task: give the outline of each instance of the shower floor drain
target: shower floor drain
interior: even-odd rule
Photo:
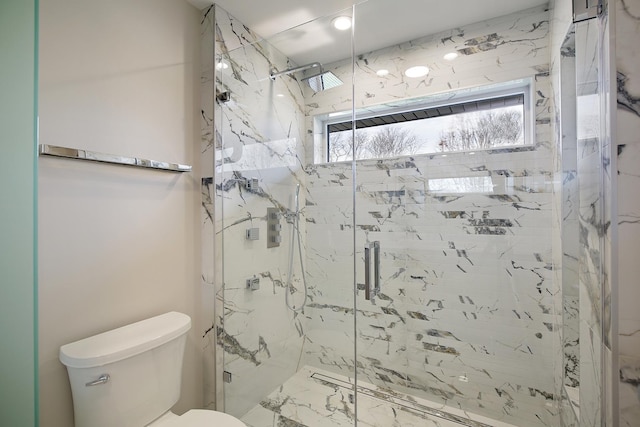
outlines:
[[[412,400],[408,400],[408,395],[386,391],[374,386],[358,386],[358,393],[362,394],[375,399],[383,401],[408,410],[422,413],[427,416],[431,416],[439,418],[465,426],[470,427],[494,427],[488,424],[476,421],[444,411],[426,406]],[[325,385],[344,388],[345,389],[353,390],[353,384],[348,381],[343,380],[324,374],[314,372],[311,376],[312,379]]]

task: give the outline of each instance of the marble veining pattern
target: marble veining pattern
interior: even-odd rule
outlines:
[[[626,0],[616,0],[615,4],[616,22],[617,115],[616,131],[617,143],[618,237],[618,293],[618,341],[619,351],[618,358],[619,372],[613,377],[618,379],[619,403],[619,426],[635,426],[640,418],[640,315],[636,304],[640,299],[640,287],[638,283],[640,272],[637,260],[638,244],[640,237],[640,204],[637,196],[640,183],[640,91],[640,58],[638,54],[637,38],[640,31],[640,5],[638,1]]]
[[[602,71],[599,76],[599,91],[601,115],[602,153],[601,159],[603,206],[603,217],[604,231],[602,241],[603,260],[602,265],[602,327],[601,331],[602,339],[601,357],[602,363],[602,383],[599,391],[603,414],[602,425],[614,425],[615,412],[613,392],[617,382],[617,374],[614,364],[613,354],[614,342],[613,329],[614,325],[613,316],[614,312],[612,307],[613,283],[617,274],[617,269],[614,265],[616,258],[614,247],[614,243],[617,239],[617,230],[615,217],[617,210],[613,208],[615,197],[614,187],[616,180],[614,172],[617,168],[612,132],[612,121],[613,107],[611,100],[615,91],[612,81],[613,71],[611,67],[611,41],[616,39],[611,36],[610,17],[610,7],[608,2],[598,18],[600,29],[600,67]]]

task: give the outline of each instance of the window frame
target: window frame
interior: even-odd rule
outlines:
[[[478,149],[401,155],[387,158],[392,158],[408,156],[429,156],[441,154],[447,154],[454,155],[459,153],[476,152],[488,152],[504,150],[530,150],[535,148],[535,114],[533,78],[525,78],[502,83],[454,90],[428,96],[408,99],[359,109],[353,114],[351,110],[326,114],[315,118],[316,129],[321,128],[321,147],[323,158],[314,163],[334,163],[351,162],[351,160],[330,161],[329,127],[336,124],[352,122],[351,124],[360,120],[431,109],[456,106],[472,102],[481,102],[493,99],[499,99],[521,94],[524,96],[523,107],[523,144]],[[386,158],[375,159],[356,159],[356,161],[379,160]],[[429,120],[430,117],[416,120]],[[344,120],[350,116],[349,120]]]

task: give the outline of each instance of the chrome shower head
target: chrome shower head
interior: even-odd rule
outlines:
[[[329,71],[323,72],[311,76],[305,77],[301,80],[308,82],[307,83],[315,93],[316,92],[327,90],[344,84],[336,75]]]
[[[274,70],[271,72],[270,77],[273,81],[277,77],[284,75],[288,75],[304,71],[313,68],[320,70],[312,75],[304,77],[300,80],[306,81],[314,92],[325,90],[342,85],[344,83],[336,76],[331,72],[324,72],[322,66],[319,62],[312,63],[278,72]]]

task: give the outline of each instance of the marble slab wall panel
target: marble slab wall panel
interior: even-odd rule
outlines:
[[[637,195],[640,182],[640,61],[638,42],[638,35],[640,31],[640,5],[638,1],[618,0],[610,3],[610,8],[615,10],[616,63],[617,75],[611,77],[617,79],[617,123],[615,123],[617,159],[618,262],[618,348],[619,375],[613,376],[619,380],[619,426],[636,426],[640,416],[640,312],[637,305],[640,300],[640,286],[638,280],[640,276],[640,264],[637,259],[640,236],[640,200]]]
[[[355,362],[364,381],[401,390],[519,425],[554,425],[554,344],[561,313],[554,307],[559,285],[553,279],[552,239],[552,202],[553,172],[548,39],[548,10],[539,8],[358,56],[356,66],[356,107],[364,107],[466,87],[525,78],[533,78],[536,122],[535,150],[422,156],[358,162],[355,225],[356,230],[357,332],[358,360],[353,359],[353,305],[347,304],[352,300],[353,204],[351,163],[307,165],[307,268],[312,284],[312,303],[306,313],[309,319],[304,350],[306,363],[349,376]],[[363,244],[375,240],[381,243],[382,292],[371,305],[363,296]],[[313,115],[350,109],[351,92],[338,88],[306,97],[308,134],[313,134]],[[417,56],[425,58],[432,72],[422,81],[410,81],[402,75],[403,66]],[[453,48],[463,54],[453,63],[444,65],[441,57]],[[350,73],[349,63],[328,65],[335,74]],[[383,80],[374,73],[380,67],[392,71]]]
[[[211,174],[203,177],[203,239],[206,246],[215,241],[215,257],[207,249],[203,277],[206,289],[204,304],[209,327],[203,334],[207,352],[208,376],[205,380],[208,403],[212,407],[215,378],[210,373],[218,369],[217,407],[233,415],[240,416],[295,373],[300,357],[305,328],[304,316],[286,308],[285,295],[292,230],[282,215],[281,245],[273,248],[267,248],[267,208],[275,208],[282,214],[291,209],[296,185],[303,184],[301,162],[305,156],[302,142],[303,112],[302,92],[296,80],[285,78],[272,81],[269,77],[272,68],[283,69],[291,65],[287,58],[219,6],[204,12],[203,29],[208,63],[203,78],[203,160]],[[293,270],[291,305],[300,306],[302,289],[299,261]],[[232,374],[232,381],[221,387],[220,368]],[[259,290],[247,289],[246,280],[253,277],[260,279]],[[259,228],[259,240],[247,240],[246,231],[250,228]],[[247,179],[256,179],[257,186],[246,187]],[[217,344],[216,359],[211,355],[214,338]]]
[[[579,336],[580,346],[580,426],[600,426],[602,422],[602,395],[603,379],[602,373],[603,325],[602,295],[604,270],[603,271],[605,249],[604,234],[608,226],[604,220],[603,177],[605,166],[603,162],[603,136],[601,122],[602,117],[601,104],[603,100],[599,80],[603,71],[601,62],[602,48],[601,40],[602,30],[597,19],[576,23],[575,36],[576,46],[577,144],[577,165],[579,188],[579,207],[578,211],[580,235],[579,270],[579,296],[580,318]]]

